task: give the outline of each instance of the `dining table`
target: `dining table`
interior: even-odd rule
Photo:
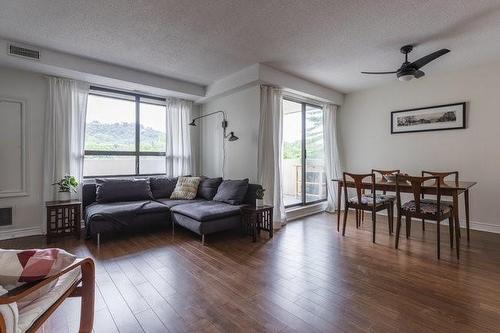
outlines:
[[[469,195],[469,189],[478,183],[477,182],[471,181],[449,181],[441,180],[439,185],[441,196],[450,197],[452,198],[453,207],[459,207],[458,197],[463,194],[464,198],[466,227],[467,237],[467,242],[470,242],[470,218]],[[342,189],[345,185],[349,188],[355,188],[355,184],[354,181],[347,181],[344,183],[343,179],[332,179],[332,181],[338,183],[337,196],[339,199],[337,207],[337,231],[340,231],[340,206],[342,195]],[[388,192],[396,192],[396,181],[389,181],[384,178],[377,178],[375,181],[375,191]],[[436,195],[438,186],[435,180],[427,180],[422,185],[422,194]],[[399,188],[401,193],[413,193],[411,185],[406,182],[399,182]],[[362,183],[362,188],[370,190],[372,187],[371,179],[366,178]],[[454,209],[453,212],[455,220],[459,222],[459,209]]]

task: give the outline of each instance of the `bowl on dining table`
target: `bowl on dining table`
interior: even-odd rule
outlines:
[[[396,174],[385,174],[387,175],[383,175],[384,180],[388,182],[395,182],[396,180]]]

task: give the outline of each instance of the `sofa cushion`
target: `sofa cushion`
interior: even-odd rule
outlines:
[[[195,198],[197,193],[198,188],[200,181],[200,177],[179,177],[174,191],[170,197],[170,199],[183,199],[190,200]]]
[[[97,188],[96,189],[96,200],[98,203],[117,202],[145,200],[152,199],[151,191],[148,179],[96,179]]]
[[[164,205],[170,209],[178,205],[191,204],[191,203],[202,202],[206,201],[206,200],[198,198],[199,199],[187,200],[183,200],[179,199],[177,200],[165,198],[163,198],[155,200],[163,205]]]
[[[88,206],[85,212],[85,219],[87,220],[91,218],[100,216],[104,217],[109,216],[121,216],[138,215],[151,213],[164,212],[168,212],[170,208],[158,202],[150,200],[144,200],[142,201],[112,202],[113,203],[94,203]]]
[[[208,221],[222,218],[231,216],[240,215],[240,210],[241,206],[233,205],[215,201],[204,201],[195,203],[179,205],[172,208],[171,211],[177,213],[184,215],[196,220],[201,221]]]
[[[149,180],[152,194],[154,199],[163,198],[170,198],[176,186],[177,181],[177,177],[150,177]]]
[[[227,203],[233,205],[237,205],[242,204],[244,200],[248,189],[248,185],[249,181],[248,178],[241,180],[225,180],[220,184],[216,194],[213,199],[214,201],[218,201]]]
[[[197,197],[202,198],[208,200],[212,200],[216,194],[219,186],[221,184],[222,180],[220,177],[216,178],[201,177],[201,180],[198,188]]]

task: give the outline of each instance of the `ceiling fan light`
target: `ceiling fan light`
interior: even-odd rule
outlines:
[[[410,74],[404,74],[406,75],[402,75],[397,78],[401,81],[405,81],[406,82],[412,80],[414,77],[414,75]]]

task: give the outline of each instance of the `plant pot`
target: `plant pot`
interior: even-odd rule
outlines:
[[[260,207],[264,206],[263,199],[256,199],[256,207]]]
[[[61,201],[70,201],[71,199],[71,193],[69,192],[58,192],[58,200]]]

